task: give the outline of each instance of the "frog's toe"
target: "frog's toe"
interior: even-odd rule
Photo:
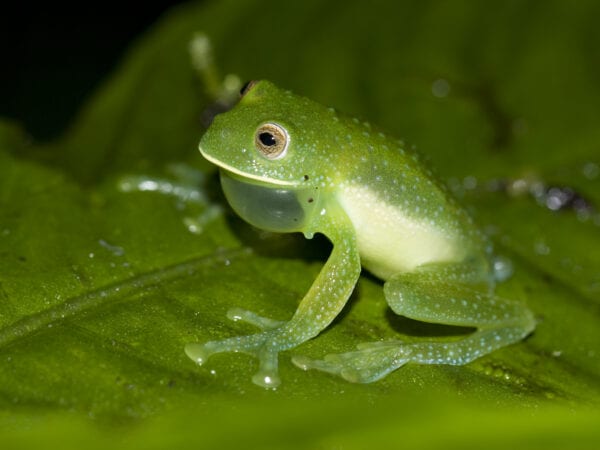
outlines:
[[[203,365],[211,356],[218,353],[246,351],[246,347],[248,347],[240,338],[230,338],[219,341],[211,341],[203,343],[191,343],[186,345],[184,349],[186,354],[199,365]]]
[[[247,353],[258,357],[258,351],[264,342],[266,338],[261,334],[242,336],[229,338],[217,341],[211,341],[203,343],[191,343],[186,345],[184,349],[186,354],[199,365],[203,364],[213,355],[218,353],[237,352]]]
[[[404,359],[396,359],[392,361],[383,361],[373,365],[364,365],[348,367],[343,369],[340,374],[345,380],[355,383],[370,383],[379,380],[408,362],[408,358]]]
[[[191,343],[186,345],[184,349],[186,355],[199,365],[203,365],[208,359],[212,354],[217,353],[207,345],[213,342],[209,342],[204,344],[196,343]]]
[[[340,376],[348,381],[356,383],[369,383],[378,380],[407,363],[410,359],[410,351],[397,347],[393,348],[380,342],[372,345],[364,345],[357,351],[338,354],[332,354],[325,356],[323,360],[313,360],[305,357],[297,356],[291,358],[294,364],[304,370],[315,369]]]
[[[353,361],[349,353],[344,354],[334,354],[325,356],[321,361],[300,356],[294,356],[291,361],[298,367],[304,370],[317,370],[339,376],[351,382],[368,382],[366,381],[361,381],[365,379],[364,368],[354,365],[360,361]]]
[[[285,322],[264,317],[257,314],[251,311],[240,308],[231,308],[227,313],[227,317],[231,320],[236,322],[241,321],[248,323],[257,327],[263,330],[268,330],[275,329],[282,326]]]
[[[335,362],[328,361],[327,357],[322,360],[313,359],[303,356],[299,356],[297,355],[292,357],[292,363],[301,369],[306,371],[311,370],[317,370],[329,373],[336,375],[341,375],[342,366]]]
[[[258,355],[260,367],[259,370],[252,378],[253,383],[262,387],[269,389],[275,389],[281,382],[278,372],[278,358],[277,353],[271,352],[263,352]]]

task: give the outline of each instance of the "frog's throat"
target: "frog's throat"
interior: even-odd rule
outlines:
[[[220,168],[240,177],[247,180],[254,180],[264,185],[273,185],[291,187],[297,187],[299,184],[292,182],[279,180],[263,175],[254,174],[242,171],[219,160],[209,155],[200,147],[200,151],[203,157]]]

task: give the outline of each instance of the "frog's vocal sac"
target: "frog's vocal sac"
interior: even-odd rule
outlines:
[[[534,315],[520,302],[499,298],[494,293],[495,280],[488,241],[439,181],[420,164],[418,156],[404,148],[402,142],[389,137],[365,123],[339,114],[334,110],[279,88],[266,80],[248,84],[238,104],[230,111],[217,116],[200,141],[200,151],[205,158],[220,168],[222,186],[227,199],[236,213],[255,227],[276,232],[301,232],[309,239],[316,233],[323,233],[333,244],[331,255],[289,321],[272,320],[245,310],[235,309],[228,315],[252,324],[260,330],[254,334],[186,345],[186,354],[201,365],[213,354],[224,352],[244,352],[255,356],[260,366],[252,381],[263,387],[274,388],[279,385],[278,352],[294,348],[317,335],[328,326],[341,311],[356,285],[362,266],[383,280],[385,298],[394,313],[420,321],[474,328],[474,332],[457,340],[388,340],[361,344],[356,351],[326,356],[322,361],[294,355],[292,361],[303,370],[315,369],[338,375],[352,382],[366,383],[378,380],[407,363],[461,365],[526,337],[535,327]]]

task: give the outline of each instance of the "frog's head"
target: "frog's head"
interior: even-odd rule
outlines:
[[[221,168],[221,180],[226,197],[235,211],[247,221],[260,228],[275,231],[308,231],[312,214],[317,207],[320,189],[327,174],[322,172],[329,165],[322,161],[323,157],[332,153],[320,143],[329,146],[326,139],[320,139],[323,133],[328,134],[327,121],[320,118],[333,114],[330,110],[314,102],[281,89],[266,81],[249,82],[242,90],[240,102],[231,110],[216,117],[200,141],[200,151],[205,158]]]

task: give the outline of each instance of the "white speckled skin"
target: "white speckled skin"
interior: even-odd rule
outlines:
[[[496,349],[521,340],[535,328],[533,316],[522,304],[494,297],[488,244],[471,220],[413,154],[406,151],[401,143],[373,130],[369,124],[339,115],[333,110],[278,88],[265,80],[252,84],[234,109],[217,117],[201,141],[200,149],[204,157],[221,167],[224,192],[235,211],[249,222],[261,228],[283,232],[299,231],[310,237],[319,232],[325,234],[334,244],[332,254],[289,322],[275,322],[247,311],[235,310],[235,318],[249,321],[264,330],[256,334],[186,346],[186,353],[201,365],[212,353],[240,351],[256,355],[261,366],[252,381],[271,389],[278,385],[278,354],[318,335],[340,312],[356,284],[362,265],[385,281],[384,291],[391,308],[398,314],[422,321],[474,327],[478,330],[459,341],[405,343],[397,341],[361,345],[357,351],[316,360],[294,357],[294,363],[304,369],[317,369],[336,374],[355,382],[370,382],[378,379],[408,362],[423,364],[465,364]],[[274,124],[284,130],[285,150],[275,158],[265,156],[256,135],[263,124]]]

